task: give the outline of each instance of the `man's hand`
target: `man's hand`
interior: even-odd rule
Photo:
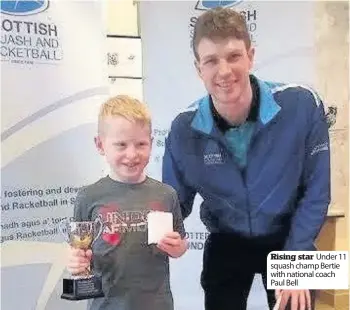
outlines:
[[[161,239],[157,245],[158,248],[165,252],[170,256],[174,258],[177,258],[181,256],[186,252],[187,248],[187,242],[185,239],[181,239],[181,235],[177,232],[170,232],[165,235],[164,238]]]
[[[92,251],[90,250],[85,251],[81,249],[77,249],[70,247],[69,249],[67,265],[67,270],[73,275],[84,273],[89,269],[92,255]]]
[[[279,305],[278,310],[282,310],[286,309],[289,300],[291,300],[290,303],[290,309],[293,310],[311,310],[311,300],[310,291],[308,290],[282,290],[278,289],[280,290],[275,290],[276,301],[279,297],[281,293],[282,294],[281,299],[281,301]]]

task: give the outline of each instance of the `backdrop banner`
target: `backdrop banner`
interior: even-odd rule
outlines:
[[[1,68],[2,72],[1,89],[2,112],[1,133],[1,165],[2,183],[1,206],[1,254],[2,258],[1,279],[2,285],[1,310],[38,310],[85,309],[85,302],[68,302],[60,299],[65,263],[63,237],[58,233],[57,224],[63,218],[72,218],[73,205],[78,188],[99,178],[105,167],[103,160],[95,150],[93,139],[95,133],[98,108],[108,93],[107,78],[104,27],[100,1],[1,1]]]
[[[149,169],[150,174],[156,178],[161,178],[161,165],[164,148],[164,139],[168,133],[170,124],[175,115],[189,106],[197,99],[205,95],[205,90],[195,71],[191,42],[194,24],[201,13],[212,7],[223,5],[239,11],[245,16],[256,51],[255,66],[253,71],[258,77],[273,81],[299,83],[312,86],[314,79],[314,16],[313,3],[306,1],[270,1],[140,1],[140,24],[143,53],[144,99],[151,107],[154,125],[154,137],[153,154]],[[207,232],[199,218],[200,197],[196,197],[193,212],[185,222],[189,244],[189,251],[180,259],[172,260],[171,275],[176,310],[203,309],[203,294],[200,285],[200,274],[202,267],[202,251]],[[249,309],[268,309],[260,277],[256,277],[248,302]]]

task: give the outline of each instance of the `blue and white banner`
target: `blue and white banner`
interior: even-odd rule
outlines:
[[[154,128],[153,156],[149,166],[149,171],[152,176],[161,179],[161,163],[164,150],[164,139],[168,132],[171,121],[177,113],[205,94],[205,90],[195,71],[191,42],[194,25],[199,15],[208,9],[220,5],[236,9],[245,16],[253,44],[256,48],[254,73],[259,77],[264,79],[313,85],[315,76],[314,43],[314,17],[313,2],[301,1],[186,1],[140,1],[140,24],[143,52],[144,98],[152,109]],[[202,267],[202,252],[207,233],[199,218],[199,205],[202,199],[198,196],[191,216],[185,221],[190,247],[189,251],[180,259],[172,260],[171,275],[176,310],[203,309],[203,294],[200,285],[200,274]],[[252,287],[248,303],[249,309],[267,309],[266,299],[259,276]]]
[[[36,310],[85,309],[85,302],[71,303],[60,299],[62,284],[61,278],[65,267],[63,238],[58,232],[56,224],[63,218],[70,218],[73,213],[73,204],[78,187],[98,179],[105,168],[105,163],[95,150],[93,140],[99,106],[108,94],[108,83],[105,56],[105,36],[100,1],[50,1],[1,1],[1,64],[2,76],[1,95],[2,107],[1,140],[2,151],[1,158],[2,191],[1,198],[1,224],[2,288],[1,309],[31,309]]]

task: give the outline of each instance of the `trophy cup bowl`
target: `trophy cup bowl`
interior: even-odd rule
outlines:
[[[65,221],[60,222],[59,229],[65,240],[72,248],[81,249],[85,251],[92,248],[92,245],[101,234],[103,229],[102,219],[98,218],[94,221],[73,222]],[[102,297],[104,296],[102,289],[102,282],[101,278],[93,274],[91,268],[87,268],[83,273],[73,275],[70,279],[63,279],[63,292],[61,296],[62,299],[73,300],[79,300]]]

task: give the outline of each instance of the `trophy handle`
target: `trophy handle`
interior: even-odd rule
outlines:
[[[70,237],[68,231],[69,222],[66,218],[65,220],[61,220],[58,225],[58,229],[66,242],[69,243],[70,241]]]
[[[98,217],[94,220],[94,224],[95,230],[98,225],[99,227],[97,233],[95,237],[92,242],[92,244],[99,238],[103,231],[104,225],[102,220],[100,216]]]

